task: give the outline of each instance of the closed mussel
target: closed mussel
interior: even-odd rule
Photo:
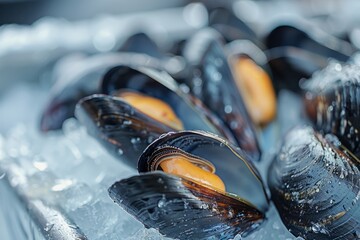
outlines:
[[[323,136],[308,126],[293,129],[285,138],[284,142],[269,171],[269,184],[273,200],[279,212],[283,222],[294,236],[300,236],[306,239],[360,239],[360,203],[359,199],[360,187],[360,172],[358,166],[359,160],[346,152],[341,144],[334,135]]]
[[[264,221],[264,213],[268,206],[268,200],[260,176],[243,151],[230,144],[225,140],[213,134],[200,131],[183,131],[163,135],[148,146],[140,158],[138,164],[138,169],[141,174],[115,183],[109,189],[110,197],[127,211],[148,227],[156,228],[161,233],[169,237],[184,239],[207,239],[211,237],[218,239],[229,239],[234,237],[238,234],[247,235]]]
[[[343,64],[332,62],[329,66],[313,75],[311,79],[303,82],[302,87],[305,91],[305,106],[308,114],[315,124],[316,128],[323,133],[331,133],[336,135],[348,150],[360,158],[360,71],[360,66],[349,64]]]
[[[120,66],[111,69],[105,75],[102,84],[102,91],[113,96],[95,95],[82,99],[77,106],[75,115],[86,127],[89,133],[103,144],[112,153],[132,166],[136,166],[137,160],[141,153],[150,142],[161,134],[171,131],[177,131],[185,129],[192,130],[198,129],[213,132],[222,136],[232,142],[235,142],[233,135],[219,119],[203,106],[201,102],[196,98],[181,91],[178,85],[166,72],[148,68],[140,68]],[[130,153],[125,155],[125,151]]]
[[[346,62],[355,51],[355,49],[351,44],[328,34],[313,26],[300,22],[292,25],[280,25],[273,29],[267,37],[266,42],[268,48],[267,53],[269,64],[271,67],[275,77],[277,89],[286,88],[297,92],[300,90],[298,84],[299,80],[303,78],[308,78],[316,71],[326,67],[329,59],[334,59],[341,62]]]

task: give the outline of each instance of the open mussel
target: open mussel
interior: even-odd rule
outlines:
[[[316,128],[323,133],[331,133],[336,135],[348,150],[360,158],[360,66],[349,64],[344,65],[333,61],[328,67],[314,74],[312,78],[306,81],[302,82],[301,86],[305,91],[305,107],[308,114],[315,124]]]
[[[222,36],[214,28],[205,28],[194,35],[189,39],[184,49],[184,55],[193,68],[193,75],[187,83],[193,93],[204,101],[205,97],[203,95],[212,88],[219,88],[219,91],[226,95],[229,91],[241,96],[235,98],[242,98],[242,100],[230,100],[234,102],[243,100],[249,114],[254,123],[258,125],[265,125],[271,121],[274,117],[276,112],[276,99],[271,80],[266,56],[258,46],[249,40],[245,39],[237,40],[231,42],[222,47],[224,40]],[[214,76],[204,75],[205,64],[210,65],[210,69],[215,67]],[[219,85],[230,85],[230,90],[225,86],[217,86],[209,80],[221,76],[227,78],[217,80]],[[218,62],[203,61],[209,58],[208,54],[212,54],[211,58]],[[211,109],[215,112],[219,112],[223,116],[222,109]],[[211,51],[213,47],[212,44],[216,45],[217,51]],[[232,102],[232,105],[238,105]],[[226,110],[230,110],[229,106]]]
[[[225,140],[213,134],[200,131],[183,131],[163,135],[148,146],[140,158],[138,164],[138,169],[141,174],[115,183],[109,188],[110,197],[127,211],[134,216],[146,226],[157,229],[165,236],[182,239],[207,239],[212,237],[218,239],[228,239],[233,238],[238,234],[245,236],[251,232],[264,221],[264,213],[268,206],[268,201],[262,181],[260,176],[243,151],[230,144]]]
[[[270,68],[267,64],[268,61],[266,56],[261,49],[256,46],[255,44],[248,40],[236,40],[227,44],[225,49],[229,57],[235,82],[239,92],[243,98],[246,107],[253,122],[258,125],[263,126],[272,121],[276,114],[276,98],[274,89],[272,84]]]
[[[89,133],[98,140],[117,157],[124,159],[130,166],[135,166],[138,158],[147,145],[156,137],[163,133],[171,131],[177,131],[185,129],[190,130],[203,130],[213,132],[226,138],[231,142],[236,143],[235,139],[230,130],[226,128],[220,119],[207,110],[198,99],[181,91],[177,83],[165,72],[148,68],[140,68],[120,66],[113,68],[106,73],[102,85],[102,91],[115,97],[103,95],[96,95],[85,98],[79,102],[75,112],[76,116],[86,127]],[[125,154],[125,150],[131,152],[130,154]]]
[[[336,38],[312,26],[307,25],[303,23],[291,25],[281,25],[272,30],[267,37],[266,42],[268,49],[266,53],[268,57],[270,65],[275,77],[277,90],[285,88],[298,92],[300,90],[298,84],[299,80],[303,78],[308,78],[316,71],[326,67],[329,59],[334,59],[341,62],[346,62],[356,50],[351,44],[342,40]]]
[[[348,153],[334,135],[323,136],[311,128],[306,126],[293,129],[285,138],[283,144],[270,169],[268,177],[272,198],[279,212],[283,222],[294,236],[300,236],[306,239],[360,239],[360,181],[359,160]]]
[[[41,118],[40,129],[44,132],[61,129],[62,125],[65,120],[74,116],[74,111],[76,103],[82,98],[95,93],[100,93],[99,87],[103,75],[112,67],[123,64],[126,65],[146,66],[161,69],[161,65],[159,61],[147,55],[132,53],[109,53],[107,54],[98,54],[100,55],[86,57],[79,59],[74,63],[70,65],[72,69],[65,69],[64,73],[59,75],[59,77],[50,94],[52,98],[47,106],[46,106]]]
[[[202,63],[200,67],[200,71],[201,87],[200,98],[204,103],[207,106],[222,119],[235,135],[239,145],[254,161],[259,160],[261,154],[254,126],[250,118],[244,103],[243,98],[239,92],[227,60],[224,54],[221,44],[217,41],[212,41],[209,46],[203,57]]]

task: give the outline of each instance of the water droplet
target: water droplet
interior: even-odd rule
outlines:
[[[334,69],[337,71],[341,71],[342,69],[342,68],[341,64],[337,63],[334,65]]]
[[[126,126],[127,125],[131,125],[132,123],[132,121],[130,120],[124,120],[122,124]]]
[[[234,129],[238,128],[238,122],[236,121],[232,121],[230,122],[230,126],[233,130]]]
[[[3,179],[5,177],[6,173],[4,172],[5,173],[0,173],[0,179]]]
[[[224,109],[225,113],[229,114],[229,113],[233,112],[231,111],[233,110],[231,105],[226,105]]]
[[[160,184],[164,184],[164,182],[162,178],[158,178],[157,182]]]
[[[180,84],[180,89],[185,93],[189,93],[190,92],[190,88],[185,84]]]
[[[222,78],[222,76],[220,72],[214,72],[213,76],[213,80],[216,82],[219,82]]]
[[[195,79],[194,77],[193,84],[196,86],[201,86],[202,84],[202,79],[197,77]]]
[[[163,194],[162,199],[161,198],[158,202],[158,207],[161,208],[162,208],[167,205],[166,199],[164,195]]]
[[[320,231],[321,227],[317,224],[313,224],[311,228],[311,230],[315,233],[321,232]]]
[[[233,218],[235,213],[234,214],[234,210],[231,208],[229,208],[228,211],[228,216],[229,218]]]
[[[132,144],[136,144],[138,142],[137,138],[131,138],[131,142]]]
[[[121,155],[123,155],[123,150],[119,148],[118,150],[118,154]]]

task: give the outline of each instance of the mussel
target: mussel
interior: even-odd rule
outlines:
[[[110,197],[127,211],[134,216],[146,226],[158,229],[165,236],[182,239],[207,239],[211,237],[218,239],[229,239],[238,234],[245,236],[251,232],[264,221],[264,213],[268,206],[268,199],[260,175],[242,150],[233,146],[225,140],[213,134],[200,131],[183,131],[164,134],[148,146],[140,158],[138,164],[138,169],[141,174],[115,183],[109,188]]]
[[[202,105],[201,101],[190,95],[182,92],[175,80],[169,76],[166,72],[142,67],[138,68],[134,67],[117,66],[109,70],[105,75],[102,84],[102,91],[113,96],[97,95],[84,98],[78,104],[75,113],[76,117],[85,125],[89,133],[98,140],[117,157],[124,159],[130,166],[136,166],[137,160],[141,153],[149,143],[161,134],[171,131],[176,131],[185,129],[190,130],[203,130],[213,132],[226,138],[231,142],[236,143],[234,136],[218,117],[210,112],[206,107]],[[132,152],[127,154],[124,152]]]
[[[336,135],[340,140],[344,146],[358,158],[360,158],[360,67],[352,64],[341,64],[333,61],[328,67],[314,74],[312,78],[300,84],[305,91],[305,107],[309,116],[313,121],[317,129],[323,133],[331,133]]]
[[[201,100],[203,100],[205,105],[220,116],[234,133],[237,138],[239,146],[245,151],[249,153],[250,157],[255,161],[260,159],[260,150],[254,126],[250,118],[242,97],[237,90],[237,88],[230,68],[223,52],[221,45],[217,42],[212,42],[209,46],[203,58],[201,68],[202,75],[201,77],[203,81],[202,86],[202,91]]]
[[[351,44],[342,40],[336,38],[310,25],[303,23],[297,23],[299,24],[287,25],[280,25],[271,31],[266,40],[266,44],[269,50],[266,51],[269,61],[269,63],[276,78],[276,89],[286,88],[298,92],[300,91],[298,84],[299,80],[303,78],[308,78],[316,71],[326,67],[329,59],[334,59],[341,62],[346,62],[356,50]]]
[[[76,103],[82,98],[95,93],[100,93],[99,86],[102,78],[109,68],[122,64],[127,65],[146,66],[160,69],[161,65],[159,61],[147,55],[131,53],[110,53],[106,54],[101,54],[94,56],[85,57],[76,61],[75,63],[71,64],[71,69],[65,69],[64,73],[60,75],[50,94],[52,97],[49,103],[46,107],[41,117],[40,126],[41,131],[46,132],[52,130],[56,130],[61,129],[63,122],[67,119],[73,117]]]
[[[360,239],[360,180],[359,159],[348,153],[334,135],[326,135],[325,137],[308,126],[294,128],[285,138],[284,142],[270,169],[268,177],[272,198],[279,212],[283,222],[294,236],[300,236],[306,239]]]
[[[276,98],[274,89],[272,84],[270,68],[267,63],[268,61],[266,56],[260,48],[252,42],[248,40],[236,40],[227,44],[225,49],[228,54],[232,68],[235,82],[239,92],[243,98],[246,107],[253,122],[258,125],[263,126],[272,121],[276,114]]]
[[[193,61],[195,64],[192,77],[189,83],[191,91],[212,111],[218,115],[235,135],[239,146],[245,151],[249,153],[250,157],[254,160],[259,160],[261,155],[253,122],[252,123],[242,97],[239,92],[221,42],[221,36],[214,30],[206,29],[206,33],[200,32],[193,38],[201,38],[197,40],[192,39],[192,42],[199,42],[188,47],[188,52],[191,52],[191,47],[195,51],[202,54],[199,62]],[[198,51],[197,46],[203,50]],[[203,42],[203,44],[198,43]]]

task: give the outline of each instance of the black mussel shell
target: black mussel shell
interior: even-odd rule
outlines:
[[[282,89],[288,89],[294,92],[300,92],[299,80],[309,78],[315,72],[326,67],[329,62],[329,58],[325,57],[309,51],[300,48],[290,46],[278,47],[270,49],[265,52],[267,56],[268,61],[268,65],[269,65],[273,74],[274,86],[277,93]]]
[[[230,196],[224,195],[183,178],[181,178],[161,172],[153,172],[122,180],[116,183],[109,188],[110,197],[118,204],[144,224],[147,228],[156,228],[163,234],[168,237],[179,239],[208,239],[212,237],[216,239],[231,239],[238,234],[246,235],[258,226],[264,220],[264,215],[254,208]]]
[[[299,88],[298,83],[300,79],[310,77],[314,72],[323,68],[326,66],[329,59],[334,59],[345,63],[355,51],[355,48],[349,43],[331,36],[324,32],[311,26],[304,25],[302,28],[298,23],[297,25],[280,25],[270,32],[266,40],[266,44],[269,50],[267,51],[268,59],[276,80],[276,86],[277,90],[284,88],[299,92]]]
[[[227,60],[221,45],[218,41],[212,41],[204,55],[202,61],[199,74],[201,76],[195,76],[194,81],[197,81],[199,90],[197,95],[209,109],[216,113],[225,123],[227,127],[231,129],[235,136],[238,144],[249,156],[253,161],[259,161],[261,153],[253,123],[250,118],[241,96],[239,93]]]
[[[160,64],[157,60],[142,54],[118,53],[116,54],[112,53],[110,54],[100,54],[96,56],[91,56],[83,59],[72,66],[76,69],[69,69],[70,74],[67,75],[64,79],[60,79],[54,86],[51,92],[52,98],[46,107],[40,121],[40,129],[44,132],[61,129],[62,125],[65,120],[74,116],[74,111],[76,103],[82,98],[92,94],[100,92],[99,87],[102,77],[111,67],[121,64],[130,65],[142,65],[161,69]]]
[[[266,39],[266,44],[269,49],[277,47],[290,46],[295,47],[309,51],[325,57],[334,59],[339,61],[346,62],[352,54],[356,52],[356,49],[349,43],[339,39],[311,26],[305,25],[302,27],[299,25],[281,25],[273,29],[269,34]]]
[[[229,239],[234,237],[238,234],[247,235],[262,223],[265,217],[263,213],[267,209],[268,201],[260,176],[251,163],[246,158],[246,154],[226,141],[210,133],[198,131],[185,131],[165,134],[148,146],[139,159],[138,168],[141,175],[122,180],[116,183],[109,188],[111,198],[139,220],[147,227],[156,228],[163,234],[169,237],[184,239],[207,239],[212,236],[218,239]],[[162,154],[184,153],[207,160],[215,166],[217,175],[225,182],[227,193],[209,188],[195,182],[185,177],[181,177],[157,171],[156,162]]]
[[[270,168],[268,177],[272,198],[279,212],[283,222],[291,232],[296,236],[300,236],[306,239],[359,239],[360,227],[360,203],[359,199],[360,187],[360,172],[355,163],[358,160],[346,154],[340,150],[341,146],[335,136],[328,135],[325,138],[310,127],[299,127],[294,129],[285,137],[283,145]]]
[[[170,75],[163,71],[142,67],[131,67],[120,66],[110,69],[105,75],[102,84],[102,91],[107,94],[113,94],[120,90],[125,89],[134,90],[152,97],[157,98],[169,104],[183,124],[185,129],[192,130],[203,130],[215,133],[225,137],[231,142],[235,142],[234,137],[230,131],[224,125],[220,119],[213,114],[202,104],[200,100],[191,95],[184,93],[174,79]]]
[[[107,95],[95,94],[81,99],[77,105],[75,113],[76,117],[82,124],[86,126],[88,133],[96,139],[114,156],[121,159],[129,165],[135,168],[137,167],[137,159],[145,148],[155,139],[165,132],[173,131],[173,129],[163,124],[140,112],[124,101],[120,98],[113,97]]]
[[[345,147],[360,159],[360,66],[349,64],[345,65],[335,62],[331,62],[327,68],[314,74],[311,79],[303,82],[302,86],[305,91],[305,105],[308,115],[314,122],[317,129],[323,133],[331,133],[337,136]]]

